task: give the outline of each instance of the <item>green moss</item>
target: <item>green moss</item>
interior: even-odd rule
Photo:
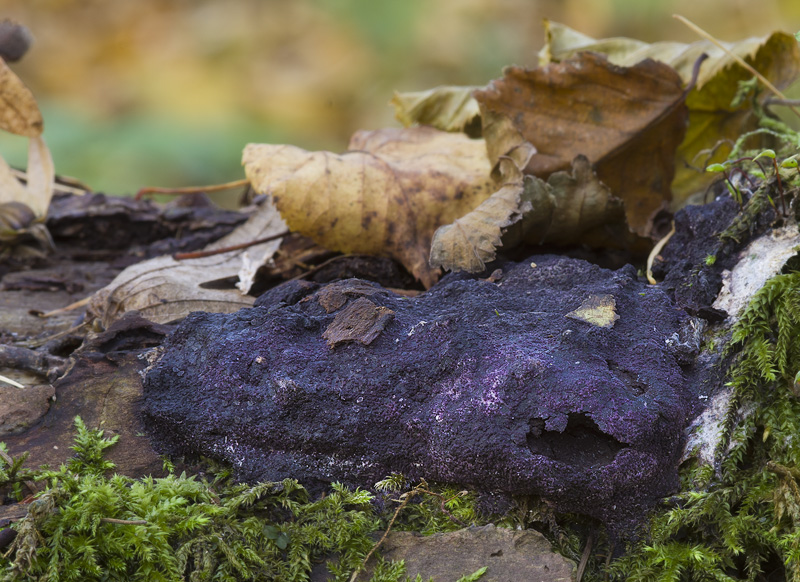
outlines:
[[[644,539],[623,558],[613,563],[606,574],[617,580],[760,580],[773,579],[800,580],[800,401],[794,384],[800,364],[800,272],[775,276],[753,298],[740,321],[734,326],[730,349],[738,352],[729,375],[733,396],[727,416],[728,440],[720,445],[717,458],[722,459],[719,467],[697,466],[685,469],[682,475],[684,491],[669,500],[669,507],[655,516]]]
[[[104,439],[102,431],[89,430],[76,418],[75,457],[57,471],[43,470],[24,475],[17,469],[14,475],[6,467],[0,486],[11,492],[23,476],[45,482],[47,487],[29,506],[28,515],[15,525],[18,534],[13,544],[0,559],[1,580],[302,580],[307,579],[313,562],[332,552],[339,556],[330,566],[337,580],[345,580],[374,544],[370,536],[381,524],[371,507],[371,494],[334,484],[330,493],[317,500],[310,500],[305,489],[294,480],[253,485],[235,484],[223,474],[211,482],[191,476],[173,474],[161,479],[145,478],[136,480],[118,475],[104,476],[113,466],[102,454],[116,439]]]
[[[395,508],[390,501],[401,498],[400,489],[410,489],[401,476],[393,476],[393,485],[385,495],[386,512],[377,512],[372,493],[335,484],[319,499],[311,499],[304,488],[294,480],[253,485],[237,484],[221,469],[213,480],[171,473],[163,478],[134,479],[110,473],[115,467],[103,454],[118,438],[105,439],[102,431],[90,429],[77,417],[74,456],[57,470],[23,470],[24,457],[0,461],[0,495],[19,502],[26,493],[22,486],[27,479],[47,485],[28,506],[28,515],[14,525],[18,537],[0,558],[1,581],[66,580],[176,580],[246,580],[297,581],[308,580],[313,564],[329,557],[327,567],[337,581],[347,581],[375,545],[374,533],[385,528]],[[404,511],[397,527],[427,532],[450,531],[475,522],[474,496],[444,487],[434,487],[424,483],[409,490],[419,493],[419,498]],[[379,562],[371,579],[375,582],[407,582],[403,562]],[[481,571],[464,576],[465,581],[480,579]]]

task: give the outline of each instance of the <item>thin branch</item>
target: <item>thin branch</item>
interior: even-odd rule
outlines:
[[[188,187],[172,188],[150,187],[144,187],[137,192],[135,199],[139,200],[147,195],[154,194],[198,194],[204,192],[213,192],[226,190],[249,185],[250,181],[246,179],[242,179],[221,184],[215,185]]]
[[[182,260],[203,258],[213,256],[247,248],[260,244],[272,241],[290,234],[290,231],[286,230],[274,235],[235,245],[211,250],[177,253],[173,255],[173,260]]]
[[[652,273],[652,266],[656,256],[658,255],[669,240],[676,232],[674,220],[672,224],[670,232],[664,237],[654,246],[649,255],[647,261],[646,275],[649,283],[654,286],[657,283]]]

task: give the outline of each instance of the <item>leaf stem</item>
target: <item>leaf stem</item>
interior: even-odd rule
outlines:
[[[178,261],[182,260],[203,258],[243,249],[260,244],[272,241],[290,234],[290,231],[286,230],[274,235],[235,245],[210,250],[179,253],[173,254],[173,259]]]

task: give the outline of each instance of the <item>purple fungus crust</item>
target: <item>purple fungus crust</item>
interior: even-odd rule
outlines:
[[[231,464],[240,478],[247,481],[295,478],[312,487],[334,481],[368,487],[391,473],[512,494],[536,494],[548,500],[558,511],[587,514],[622,532],[636,524],[657,501],[678,488],[677,468],[685,427],[692,415],[694,396],[680,364],[689,360],[679,340],[690,319],[663,291],[638,281],[633,266],[612,271],[575,259],[544,254],[520,263],[506,263],[499,281],[451,276],[417,298],[402,297],[365,280],[349,279],[321,286],[291,283],[268,294],[254,308],[227,315],[192,313],[166,341],[159,359],[147,372],[144,385],[143,418],[158,448],[167,453],[214,458]],[[326,341],[325,333],[348,305],[368,300],[380,313],[390,313],[370,341]],[[610,328],[566,317],[591,296],[613,296],[618,318]]]

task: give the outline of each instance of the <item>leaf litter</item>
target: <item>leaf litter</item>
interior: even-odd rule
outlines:
[[[162,256],[135,264],[125,269],[109,284],[91,297],[87,310],[89,317],[97,320],[106,329],[126,312],[136,310],[144,317],[156,323],[168,323],[180,320],[193,311],[232,313],[241,308],[253,306],[254,298],[229,285],[228,288],[216,288],[219,281],[238,278],[246,251],[240,249],[216,255],[179,261],[171,256]],[[286,224],[268,199],[249,220],[224,237],[207,246],[204,250],[219,249],[282,233],[286,230]],[[277,239],[250,248],[250,254],[271,257],[279,247],[282,239]]]
[[[647,44],[631,39],[596,40],[559,24],[547,22],[547,40],[537,68],[510,67],[485,87],[443,87],[416,93],[396,93],[392,101],[397,117],[407,128],[356,132],[344,153],[307,151],[290,145],[250,144],[244,150],[242,164],[254,191],[270,196],[287,227],[331,251],[390,257],[401,264],[428,289],[439,279],[440,269],[477,271],[496,258],[497,251],[521,244],[584,245],[592,247],[643,251],[661,236],[656,218],[681,207],[709,178],[692,166],[700,154],[720,142],[757,126],[752,103],[731,104],[749,73],[708,42]],[[748,60],[776,84],[783,87],[800,72],[800,52],[790,35],[777,33],[761,39],[750,39],[727,46]],[[104,310],[94,301],[96,313],[112,313],[137,305],[173,318],[187,310],[163,307],[181,300],[189,308],[218,309],[201,285],[212,273],[207,270],[184,290],[159,295],[159,306],[127,300]],[[223,268],[213,278],[239,277],[240,291],[226,311],[251,302],[245,295],[259,265],[270,260],[272,251],[253,251]],[[146,280],[155,285],[156,273],[179,266],[166,262],[146,267],[152,275],[139,272],[105,299],[140,295]],[[690,79],[701,53],[710,55],[692,86]],[[266,206],[259,213],[276,212]],[[185,292],[192,300],[178,299]]]

